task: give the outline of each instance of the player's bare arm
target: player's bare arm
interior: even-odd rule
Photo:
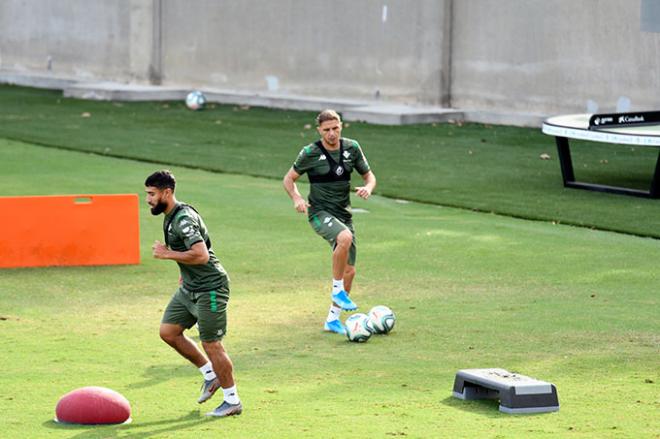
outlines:
[[[295,182],[300,176],[292,167],[284,177],[283,181],[283,185],[286,191],[290,197],[293,201],[296,211],[302,213],[307,213],[307,208],[310,206],[300,193]]]
[[[364,186],[360,186],[355,188],[357,195],[366,200],[372,193],[376,186],[376,178],[373,172],[369,171],[362,176],[364,182]]]
[[[188,265],[202,265],[207,263],[209,259],[209,254],[205,243],[201,241],[193,244],[189,250],[182,252],[170,250],[165,244],[157,240],[152,246],[153,256],[158,259],[168,259]]]

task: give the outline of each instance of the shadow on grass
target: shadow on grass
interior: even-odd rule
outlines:
[[[58,424],[53,420],[42,423],[43,426],[54,430],[65,430],[80,433],[69,437],[73,439],[94,438],[112,438],[127,437],[139,439],[152,437],[181,430],[208,422],[215,422],[215,418],[200,417],[199,410],[192,410],[187,414],[178,418],[166,420],[142,423],[136,423],[113,425],[88,425]],[[148,429],[148,431],[139,431],[143,429]]]
[[[512,414],[501,412],[499,410],[499,401],[490,399],[470,400],[463,400],[453,397],[448,397],[440,401],[445,406],[480,415],[484,415],[493,418],[519,417],[522,416],[526,417],[531,416],[541,416],[547,413],[528,413]]]
[[[157,385],[175,378],[184,377],[190,378],[191,372],[191,368],[189,364],[182,362],[181,364],[173,365],[153,365],[144,370],[143,376],[146,378],[142,381],[133,383],[126,386],[130,389],[140,389]]]
[[[493,418],[507,415],[499,411],[499,402],[496,400],[490,400],[486,399],[480,400],[463,400],[453,397],[448,397],[440,401],[444,405],[453,408],[472,413],[487,416]]]

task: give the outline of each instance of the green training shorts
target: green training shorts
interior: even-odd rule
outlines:
[[[177,324],[189,330],[197,322],[201,341],[206,342],[221,340],[227,332],[227,305],[229,298],[229,287],[223,286],[217,290],[202,292],[193,292],[181,287],[175,292],[163,314],[162,323]]]
[[[356,238],[352,222],[344,223],[326,211],[319,211],[312,214],[309,219],[310,224],[316,233],[322,237],[332,246],[333,250],[336,244],[336,238],[343,230],[349,230],[353,236],[352,243],[349,252],[348,265],[353,266],[355,265],[357,249],[356,248]]]

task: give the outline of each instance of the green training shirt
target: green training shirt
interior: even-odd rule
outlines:
[[[169,224],[167,232],[164,230],[166,242],[171,250],[182,252],[189,250],[196,242],[210,242],[208,232],[203,220],[199,214],[190,206],[178,202],[176,206],[164,219],[164,228]],[[212,249],[208,247],[209,259],[206,264],[192,265],[176,262],[179,266],[184,288],[192,292],[211,291],[217,289],[228,282],[228,276]],[[170,221],[174,214],[174,218]]]
[[[369,165],[357,141],[346,138],[340,138],[341,150],[328,151],[334,162],[342,164],[348,175],[344,175],[345,179],[336,178],[332,181],[314,182],[315,177],[322,179],[331,172],[331,164],[317,143],[313,143],[304,147],[300,152],[293,165],[294,171],[301,175],[307,173],[310,180],[309,204],[311,205],[309,212],[310,217],[319,211],[326,211],[344,222],[351,220],[352,216],[350,209],[350,174],[355,168],[361,176],[370,171]]]

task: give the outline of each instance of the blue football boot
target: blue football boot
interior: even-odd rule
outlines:
[[[356,304],[351,300],[346,292],[342,290],[338,293],[332,295],[331,297],[333,302],[340,306],[344,311],[352,311],[358,308]]]
[[[346,333],[345,327],[343,325],[338,318],[329,322],[326,321],[325,325],[324,323],[324,330],[328,332],[333,332],[341,335],[345,335]]]

